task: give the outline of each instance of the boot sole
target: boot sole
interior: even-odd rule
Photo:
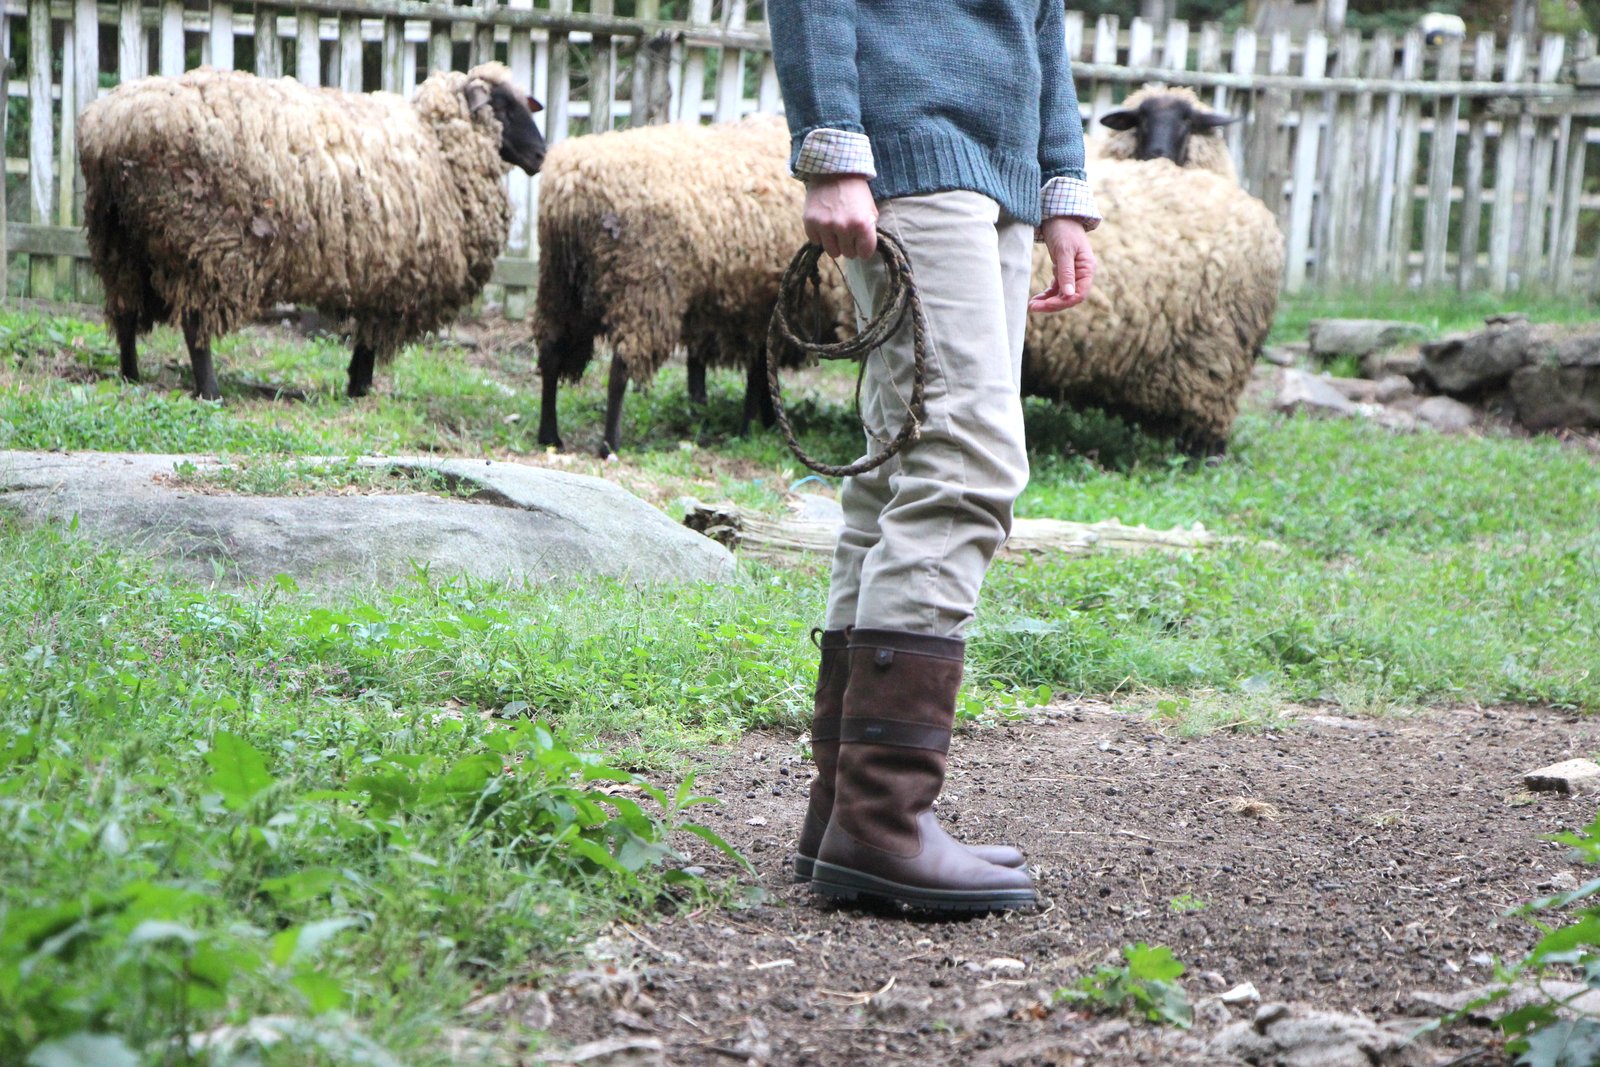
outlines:
[[[812,880],[816,860],[797,854],[793,857],[792,872],[792,882],[797,883],[804,883]]]
[[[1037,894],[1031,889],[985,890],[938,889],[907,885],[817,860],[812,862],[810,888],[812,892],[838,901],[851,902],[864,897],[896,903],[918,910],[941,912],[977,913],[1035,907],[1038,903]]]

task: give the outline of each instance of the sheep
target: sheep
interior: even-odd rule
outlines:
[[[123,378],[139,381],[136,340],[159,321],[180,324],[190,353],[196,393],[207,400],[220,397],[209,344],[277,303],[306,303],[350,323],[353,343],[347,395],[363,397],[371,387],[374,363],[391,361],[402,344],[446,323],[484,287],[507,236],[511,207],[501,179],[513,164],[532,174],[539,170],[546,149],[531,116],[541,105],[515,89],[505,66],[491,62],[467,72],[438,72],[419,85],[411,102],[389,93],[353,94],[208,68],[125,83],[89,106],[78,120],[78,147],[86,184],[85,212],[92,263],[104,286],[106,316],[118,339]]]
[[[1256,356],[1273,320],[1284,262],[1283,238],[1267,206],[1241,189],[1218,130],[1233,119],[1213,112],[1187,90],[1145,87],[1100,121],[1117,132],[1098,145],[1089,163],[1091,186],[1105,222],[1092,236],[1099,267],[1090,295],[1079,309],[1059,315],[1030,317],[1025,337],[1023,383],[1025,394],[1097,406],[1135,421],[1149,432],[1175,437],[1180,448],[1193,456],[1222,453]],[[1033,275],[1036,292],[1048,286],[1052,268],[1043,248],[1035,250]]]
[[[560,380],[580,378],[592,358],[595,339],[604,334],[612,346],[602,457],[619,448],[621,408],[629,381],[646,386],[678,345],[687,348],[691,400],[703,402],[705,366],[744,366],[748,372],[743,428],[758,414],[771,425],[770,401],[765,384],[764,342],[782,271],[805,240],[801,219],[803,187],[788,174],[789,134],[781,117],[758,116],[715,126],[649,126],[568,140],[552,148],[541,181],[538,234],[541,253],[535,329],[543,387],[538,443],[562,448],[555,409]],[[824,268],[821,339],[832,340],[850,303],[839,272]]]

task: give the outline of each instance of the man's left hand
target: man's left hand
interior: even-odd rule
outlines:
[[[1032,297],[1029,302],[1029,311],[1039,313],[1057,312],[1079,305],[1089,294],[1096,268],[1096,261],[1090,246],[1087,232],[1077,219],[1068,217],[1051,217],[1042,224],[1041,235],[1053,265],[1053,282],[1047,290]]]

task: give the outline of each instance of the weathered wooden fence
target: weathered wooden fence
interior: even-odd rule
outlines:
[[[1290,246],[1286,288],[1392,285],[1593,290],[1600,286],[1600,199],[1588,174],[1600,93],[1582,85],[1595,49],[1588,38],[1424,43],[1420,35],[1292,39],[1171,21],[1158,38],[1151,23],[1103,18],[1092,24],[1070,11],[1066,27],[1086,120],[1107,112],[1133,87],[1151,79],[1192,86],[1218,108],[1243,118],[1227,132],[1244,184],[1276,211]],[[549,140],[636,123],[721,121],[781,106],[760,4],[741,0],[689,0],[687,21],[660,21],[658,0],[590,0],[582,12],[569,0],[478,0],[456,5],[400,0],[298,0],[275,5],[217,0],[3,0],[0,37],[9,65],[7,108],[0,112],[8,193],[0,207],[10,279],[0,276],[0,292],[59,300],[94,299],[80,224],[81,182],[73,148],[75,115],[94,95],[125,79],[208,64],[352,89],[408,92],[428,70],[499,58],[547,104],[539,119]],[[534,218],[538,183],[516,172],[508,179],[517,215],[491,291],[511,318],[524,315],[535,276]]]

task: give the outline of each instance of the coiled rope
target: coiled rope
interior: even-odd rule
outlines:
[[[814,243],[801,248],[784,273],[767,337],[767,366],[768,384],[777,424],[790,450],[802,464],[821,475],[850,478],[877,468],[919,439],[926,378],[927,324],[909,261],[899,240],[880,230],[877,235],[877,251],[887,269],[887,290],[881,311],[853,338],[837,343],[817,343],[800,338],[792,323],[790,313],[799,309],[806,285],[812,286],[814,300],[820,300],[821,281],[818,266],[823,249]],[[825,464],[811,457],[800,444],[792,428],[781,397],[778,356],[784,344],[821,359],[851,359],[863,362],[856,389],[856,411],[860,418],[860,392],[866,357],[886,343],[900,328],[909,312],[912,320],[914,355],[912,386],[905,423],[895,437],[883,443],[883,449],[876,454],[844,466]]]

